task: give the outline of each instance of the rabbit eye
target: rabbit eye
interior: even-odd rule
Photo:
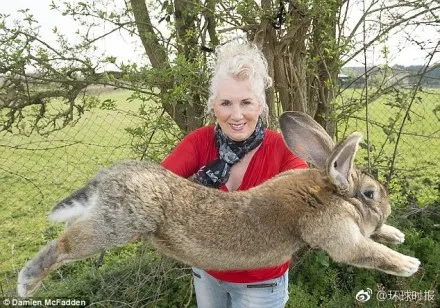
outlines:
[[[370,190],[363,192],[363,194],[366,198],[370,199],[374,199],[374,192],[373,190]]]

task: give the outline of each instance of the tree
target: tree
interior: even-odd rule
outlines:
[[[402,1],[372,0],[361,3],[346,0],[272,1],[267,0],[255,1],[181,0],[150,2],[143,0],[113,1],[120,4],[113,12],[102,0],[72,3],[53,0],[51,7],[65,15],[70,15],[81,25],[77,32],[80,42],[72,43],[54,28],[59,40],[57,46],[49,44],[39,37],[38,24],[30,11],[23,11],[23,22],[19,25],[11,25],[7,16],[0,15],[0,52],[3,56],[0,71],[4,79],[0,86],[0,130],[37,130],[42,133],[61,128],[74,120],[93,104],[89,96],[84,95],[84,90],[91,84],[109,85],[132,90],[143,98],[158,102],[182,131],[189,131],[202,125],[205,120],[204,108],[208,93],[210,50],[240,33],[261,46],[268,60],[270,73],[274,79],[274,88],[266,91],[271,117],[276,117],[280,110],[302,110],[314,116],[333,135],[335,110],[332,102],[337,92],[337,75],[344,64],[361,54],[363,49],[386,41],[387,36],[399,31],[407,31],[416,26],[438,27],[440,7],[437,1],[406,0]],[[133,63],[122,63],[113,57],[104,55],[96,60],[90,57],[96,42],[116,31],[122,31],[138,37],[148,59],[148,64],[144,66]],[[121,72],[118,76],[110,72],[100,74],[98,68],[104,63],[112,63],[118,66]],[[350,13],[361,10],[358,20],[353,23]],[[37,73],[30,75],[25,72],[25,66],[33,66]],[[104,23],[106,31],[99,31]],[[365,36],[359,39],[361,32]]]

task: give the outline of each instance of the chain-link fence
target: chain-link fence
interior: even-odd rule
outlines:
[[[123,159],[140,157],[140,149],[133,150],[134,145],[133,134],[129,134],[127,129],[142,126],[142,120],[137,113],[142,103],[134,101],[124,102],[128,94],[122,91],[116,91],[103,94],[119,101],[117,109],[111,110],[94,109],[88,112],[75,124],[46,136],[35,135],[27,136],[3,132],[0,136],[0,187],[1,193],[0,206],[1,210],[0,219],[0,283],[4,294],[13,294],[11,287],[15,281],[17,272],[27,259],[47,241],[54,238],[59,229],[47,222],[47,215],[54,204],[84,184],[101,168]],[[414,97],[410,90],[390,93],[371,100],[366,109],[362,91],[348,88],[340,96],[336,109],[339,115],[337,123],[337,135],[340,137],[355,130],[363,132],[365,137],[362,152],[357,159],[364,166],[368,157],[371,166],[384,177],[411,177],[418,178],[412,189],[420,189],[421,195],[426,194],[426,202],[439,186],[440,133],[439,116],[440,90],[432,89],[417,92]],[[370,152],[366,152],[368,140]]]

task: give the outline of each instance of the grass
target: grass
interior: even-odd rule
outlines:
[[[137,100],[130,102],[125,101],[130,93],[120,91],[101,93],[103,99],[109,98],[118,102],[118,110],[94,110],[85,114],[76,125],[57,132],[47,137],[35,135],[28,137],[4,134],[0,135],[0,190],[2,194],[0,201],[0,296],[14,296],[17,273],[28,259],[32,256],[48,241],[55,238],[63,228],[47,221],[47,215],[54,204],[81,186],[95,174],[98,169],[110,165],[114,162],[136,156],[132,150],[132,139],[125,129],[139,124],[139,118],[127,115],[127,111],[137,111],[142,102]],[[155,292],[150,287],[149,296],[159,299],[166,284],[159,283],[156,277],[138,276],[140,280],[132,279],[118,269],[136,268],[136,262],[142,263],[142,270],[138,267],[132,271],[147,273],[153,269],[147,261],[158,257],[147,250],[144,262],[134,257],[143,246],[131,244],[128,249],[116,249],[107,255],[105,268],[97,270],[90,261],[80,262],[65,267],[53,274],[42,289],[40,295],[68,294],[77,287],[83,291],[88,289],[87,297],[111,296],[115,292],[132,292],[121,288],[121,281],[103,289],[105,284],[115,277],[121,277],[126,285],[137,286],[141,283],[154,286],[160,285]],[[406,126],[401,141],[397,158],[398,176],[413,176],[418,169],[421,176],[415,177],[413,189],[420,195],[422,203],[428,202],[434,192],[434,185],[439,182],[439,169],[431,163],[440,161],[440,137],[438,132],[439,122],[431,110],[436,107],[440,93],[425,97],[413,106],[411,122]],[[372,156],[383,175],[387,170],[387,161],[392,156],[393,143],[386,142],[389,137],[379,126],[371,126],[371,139],[373,146]],[[370,121],[386,124],[397,109],[384,105],[385,98],[370,104]],[[362,118],[364,111],[354,113],[355,117],[338,126],[340,136],[355,130],[365,133],[365,122]],[[181,295],[182,301],[187,302],[191,296],[186,288],[176,291]],[[178,272],[172,279],[183,279],[185,286],[190,279],[186,273]],[[357,161],[362,162],[367,153],[362,149]],[[420,137],[415,135],[431,136],[430,138]],[[95,286],[97,280],[103,282]],[[74,281],[82,281],[77,286]],[[420,169],[430,165],[429,169]],[[398,195],[391,197],[398,199]]]

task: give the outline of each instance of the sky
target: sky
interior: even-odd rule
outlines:
[[[413,43],[408,42],[407,37],[427,44],[432,49],[440,39],[440,32],[429,26],[419,26],[421,27],[406,28],[395,34],[390,35],[383,42],[371,47],[367,50],[367,64],[372,66],[377,65],[384,64],[386,61],[382,53],[382,51],[386,45],[388,51],[388,60],[391,65],[397,64],[406,66],[413,65],[422,65],[427,63],[428,52]],[[350,9],[348,13],[347,23],[348,27],[352,26],[357,23],[363,12],[363,0],[355,0],[350,2]],[[355,60],[350,62],[348,66],[363,66],[364,60],[364,55],[360,54]],[[440,55],[437,54],[431,63],[440,62]],[[406,17],[404,10],[398,11],[402,16]],[[366,0],[366,7],[371,0]],[[369,19],[373,21],[375,19],[371,17]],[[394,2],[389,0],[390,5]],[[396,30],[402,30],[397,27]],[[367,30],[367,36],[369,34]]]
[[[21,15],[16,12],[19,10],[29,8],[40,27],[40,34],[42,39],[50,43],[56,42],[56,38],[52,30],[55,26],[62,33],[66,35],[73,43],[75,40],[75,32],[78,27],[71,16],[63,16],[57,11],[50,9],[51,0],[16,0],[12,1],[0,0],[2,3],[0,7],[0,13],[9,14],[14,19],[18,19]],[[97,47],[98,49],[97,54],[105,52],[108,56],[112,55],[123,61],[133,61],[133,59],[140,59],[136,62],[142,62],[143,54],[142,46],[139,39],[135,37],[130,37],[124,33],[116,32],[98,42]],[[111,70],[116,68],[109,65],[105,70]]]
[[[9,14],[13,17],[17,18],[17,9],[29,8],[41,27],[40,33],[42,38],[50,42],[55,40],[52,30],[55,26],[69,37],[74,37],[75,28],[75,24],[69,16],[62,16],[57,12],[50,9],[51,0],[19,0],[9,1],[3,0],[1,6],[1,13],[5,14]],[[385,63],[381,51],[385,45],[390,50],[388,60],[391,65],[398,64],[407,66],[410,65],[421,65],[426,63],[426,53],[421,52],[417,46],[412,46],[406,43],[403,35],[400,34],[389,37],[387,41],[383,43],[368,49],[367,54],[367,66],[378,65]],[[141,42],[135,37],[130,37],[122,33],[116,32],[109,37],[102,41],[97,45],[98,53],[102,52],[115,56],[119,59],[125,61],[134,61],[141,62],[144,57]],[[413,37],[423,41],[435,38],[440,39],[440,35],[431,29],[425,28],[420,28],[410,34]],[[354,61],[350,61],[346,66],[363,66],[363,54],[357,57]],[[349,15],[354,23],[361,13],[361,8],[357,7]],[[434,60],[440,61],[438,57]],[[104,69],[113,69],[108,67]]]

